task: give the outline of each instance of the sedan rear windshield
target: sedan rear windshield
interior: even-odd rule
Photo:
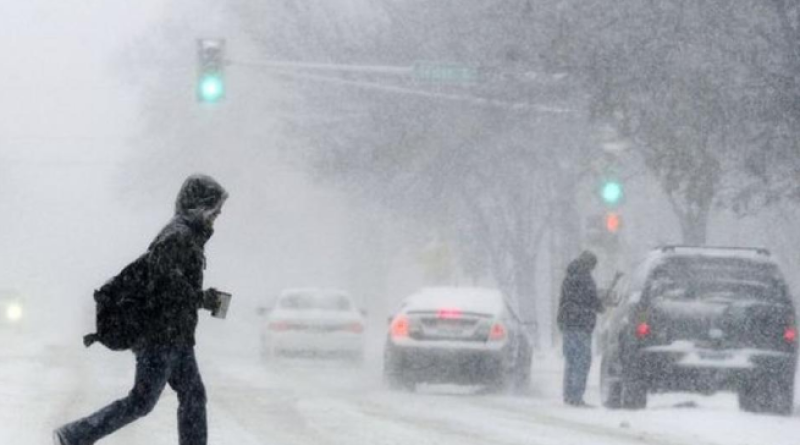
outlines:
[[[283,298],[280,303],[280,307],[286,309],[297,309],[301,310],[308,309],[315,309],[339,311],[348,311],[352,308],[349,299],[342,295],[328,295],[306,294],[289,295]]]
[[[649,281],[648,294],[651,298],[666,299],[680,301],[742,300],[777,301],[787,304],[790,299],[787,288],[776,266],[770,263],[736,258],[717,258],[699,257],[697,258],[673,258],[654,270]]]

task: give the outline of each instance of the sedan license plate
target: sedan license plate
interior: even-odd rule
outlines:
[[[439,335],[448,336],[460,336],[464,334],[464,328],[462,325],[453,323],[441,323],[436,326],[436,330]]]
[[[697,353],[701,359],[712,360],[729,360],[734,356],[731,353],[722,351],[703,351]]]
[[[439,328],[438,326],[438,330],[441,334],[452,335],[460,335],[463,333],[463,329],[459,326],[440,326]]]

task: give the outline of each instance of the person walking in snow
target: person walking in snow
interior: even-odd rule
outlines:
[[[195,333],[200,309],[215,310],[219,304],[219,292],[212,288],[204,291],[202,287],[205,264],[204,246],[213,233],[213,226],[229,194],[211,177],[199,174],[188,177],[183,184],[177,197],[175,215],[150,244],[146,257],[150,281],[141,287],[152,290],[147,298],[152,306],[146,329],[132,347],[136,360],[135,384],[127,396],[82,419],[64,425],[54,431],[55,445],[90,445],[148,413],[153,409],[167,383],[176,392],[179,400],[178,426],[181,445],[205,445],[207,440],[206,393],[195,357]]]
[[[566,404],[574,406],[585,406],[584,396],[588,374],[591,366],[592,354],[591,349],[592,333],[596,323],[597,313],[602,312],[603,306],[598,296],[596,285],[591,274],[597,263],[597,258],[591,251],[585,251],[569,264],[562,286],[557,319],[558,326],[563,336],[563,354],[565,358],[565,365],[563,387],[563,399]]]

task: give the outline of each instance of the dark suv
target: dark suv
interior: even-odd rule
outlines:
[[[605,407],[637,409],[646,407],[648,392],[687,391],[710,393],[722,390],[737,391],[741,410],[790,414],[793,406],[794,380],[797,357],[797,332],[794,303],[778,266],[766,249],[719,248],[667,246],[652,251],[631,276],[623,279],[616,293],[616,305],[601,329],[600,346],[602,351],[601,374],[602,401]]]

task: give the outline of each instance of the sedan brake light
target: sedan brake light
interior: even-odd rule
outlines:
[[[268,326],[270,330],[275,331],[286,331],[290,329],[291,327],[289,323],[284,321],[272,321],[274,322],[270,322]]]
[[[406,315],[399,315],[394,318],[391,324],[390,329],[390,333],[392,338],[404,338],[409,336],[409,321]]]
[[[363,325],[359,322],[352,322],[346,326],[346,330],[353,333],[361,333],[365,330],[364,329]]]
[[[502,323],[498,322],[491,327],[489,335],[489,340],[494,341],[498,341],[502,340],[506,338],[507,333],[506,329]]]
[[[453,309],[440,309],[437,313],[437,317],[440,319],[456,319],[461,318],[463,312],[459,309],[451,308]]]
[[[636,337],[640,339],[643,339],[651,334],[651,328],[649,324],[645,322],[642,322],[637,325],[635,332]]]

